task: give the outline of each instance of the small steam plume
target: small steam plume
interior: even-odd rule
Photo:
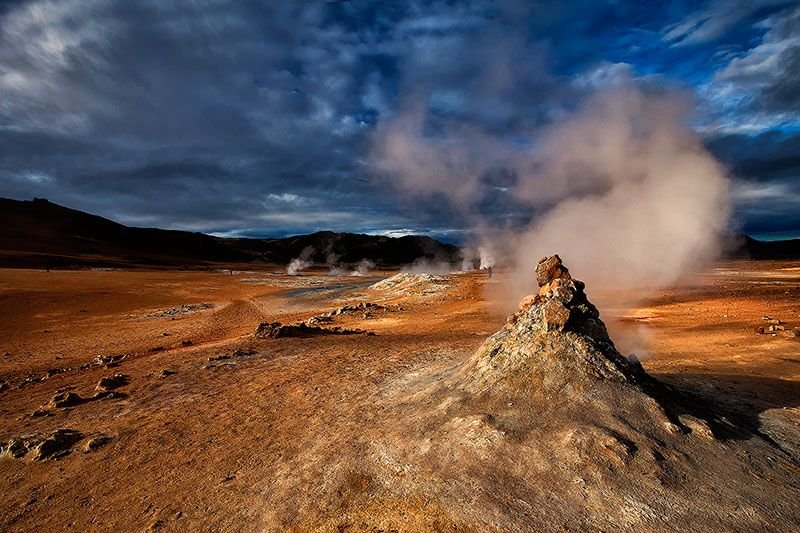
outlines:
[[[351,272],[351,276],[363,276],[367,275],[370,270],[375,267],[375,263],[368,259],[361,259],[355,267]]]
[[[338,265],[338,260],[340,256],[332,251],[329,251],[326,256],[326,264],[329,270],[325,275],[332,276],[337,276],[342,275],[343,271]]]
[[[287,274],[291,276],[296,276],[301,271],[311,266],[313,264],[310,260],[314,253],[314,249],[311,245],[304,248],[299,257],[292,259],[287,267]]]
[[[496,260],[494,252],[492,248],[488,246],[479,246],[478,249],[479,263],[479,267],[481,270],[488,269],[494,267]]]
[[[480,261],[480,257],[478,252],[475,248],[469,247],[465,247],[460,250],[461,260],[461,271],[466,272],[470,271],[475,270],[476,266]]]
[[[424,274],[441,275],[448,274],[454,271],[453,265],[447,261],[443,260],[424,258],[426,257],[419,257],[410,264],[405,266],[401,270],[401,272],[413,274]]]
[[[463,247],[460,252],[461,256],[461,271],[467,272],[478,269],[483,270],[494,267],[496,260],[493,248],[487,244],[483,244],[476,247],[472,246]]]

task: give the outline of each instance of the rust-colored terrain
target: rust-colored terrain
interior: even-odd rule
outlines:
[[[731,261],[672,289],[658,292],[632,310],[601,306],[600,312],[621,352],[635,351],[646,370],[700,410],[675,414],[676,429],[647,421],[634,400],[602,385],[600,398],[619,412],[569,411],[571,399],[595,390],[594,385],[529,398],[524,386],[493,395],[491,390],[475,393],[462,373],[493,368],[475,357],[485,340],[507,322],[488,298],[503,281],[503,272],[426,276],[381,272],[362,277],[329,277],[318,271],[292,278],[273,268],[249,271],[76,271],[0,270],[0,440],[5,450],[0,460],[0,530],[286,530],[501,530],[613,528],[646,530],[760,528],[790,531],[800,524],[800,339],[789,335],[800,323],[800,266],[791,262]],[[291,324],[303,321],[322,329],[363,330],[371,333],[257,338],[254,334],[261,322]],[[779,319],[785,329],[760,335],[755,330],[772,322]]]

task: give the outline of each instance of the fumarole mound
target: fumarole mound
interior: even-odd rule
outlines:
[[[589,530],[669,531],[676,530],[796,530],[800,525],[800,465],[792,451],[759,430],[758,426],[653,380],[638,363],[630,362],[616,351],[596,308],[588,301],[582,282],[574,280],[557,255],[541,260],[535,271],[539,292],[526,298],[500,331],[488,338],[478,351],[456,367],[433,366],[412,371],[386,384],[370,411],[335,420],[337,428],[288,459],[281,469],[285,476],[268,491],[263,525],[307,529],[516,531]]]
[[[526,296],[521,303],[519,311],[511,316],[503,329],[489,338],[465,367],[462,383],[468,390],[495,395],[512,395],[521,394],[530,398],[579,401],[598,386],[640,386],[653,383],[638,363],[632,363],[617,352],[595,306],[587,299],[582,282],[573,279],[559,257],[555,256],[541,259],[536,269],[536,280],[539,286],[539,294]]]

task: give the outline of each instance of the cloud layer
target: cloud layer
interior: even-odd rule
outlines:
[[[798,155],[798,11],[787,2],[710,2],[690,8],[649,3],[540,2],[509,0],[378,2],[291,2],[260,5],[216,1],[29,0],[0,5],[0,195],[21,198],[40,196],[132,223],[243,235],[275,235],[327,228],[390,233],[414,231],[457,239],[474,223],[475,213],[497,225],[524,226],[577,186],[573,179],[538,189],[530,174],[548,148],[545,134],[600,89],[627,79],[644,87],[680,85],[701,104],[693,120],[708,146],[734,171],[737,225],[754,233],[791,232],[795,218],[778,228],[753,187],[772,192],[783,213],[797,207]],[[565,131],[558,143],[578,142]],[[453,141],[467,138],[470,149]],[[442,203],[442,195],[458,199]]]

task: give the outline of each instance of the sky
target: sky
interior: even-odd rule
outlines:
[[[542,132],[551,129],[598,91],[622,82],[653,91],[668,89],[685,95],[690,125],[705,146],[729,170],[733,207],[730,228],[764,239],[800,237],[800,6],[786,1],[524,1],[520,0],[430,1],[271,2],[82,0],[0,1],[0,196],[21,199],[40,197],[132,225],[199,231],[226,236],[282,236],[326,229],[392,235],[422,233],[459,243],[475,224],[526,224],[542,213],[514,199],[521,177],[503,164],[503,154],[540,149]],[[442,139],[469,152],[467,159],[482,169],[470,186],[426,189],[442,170],[414,161],[418,187],[410,192],[385,156],[387,132],[416,127],[421,144],[435,148]],[[417,158],[420,153],[400,151],[400,157]],[[481,138],[481,149],[466,141]]]

